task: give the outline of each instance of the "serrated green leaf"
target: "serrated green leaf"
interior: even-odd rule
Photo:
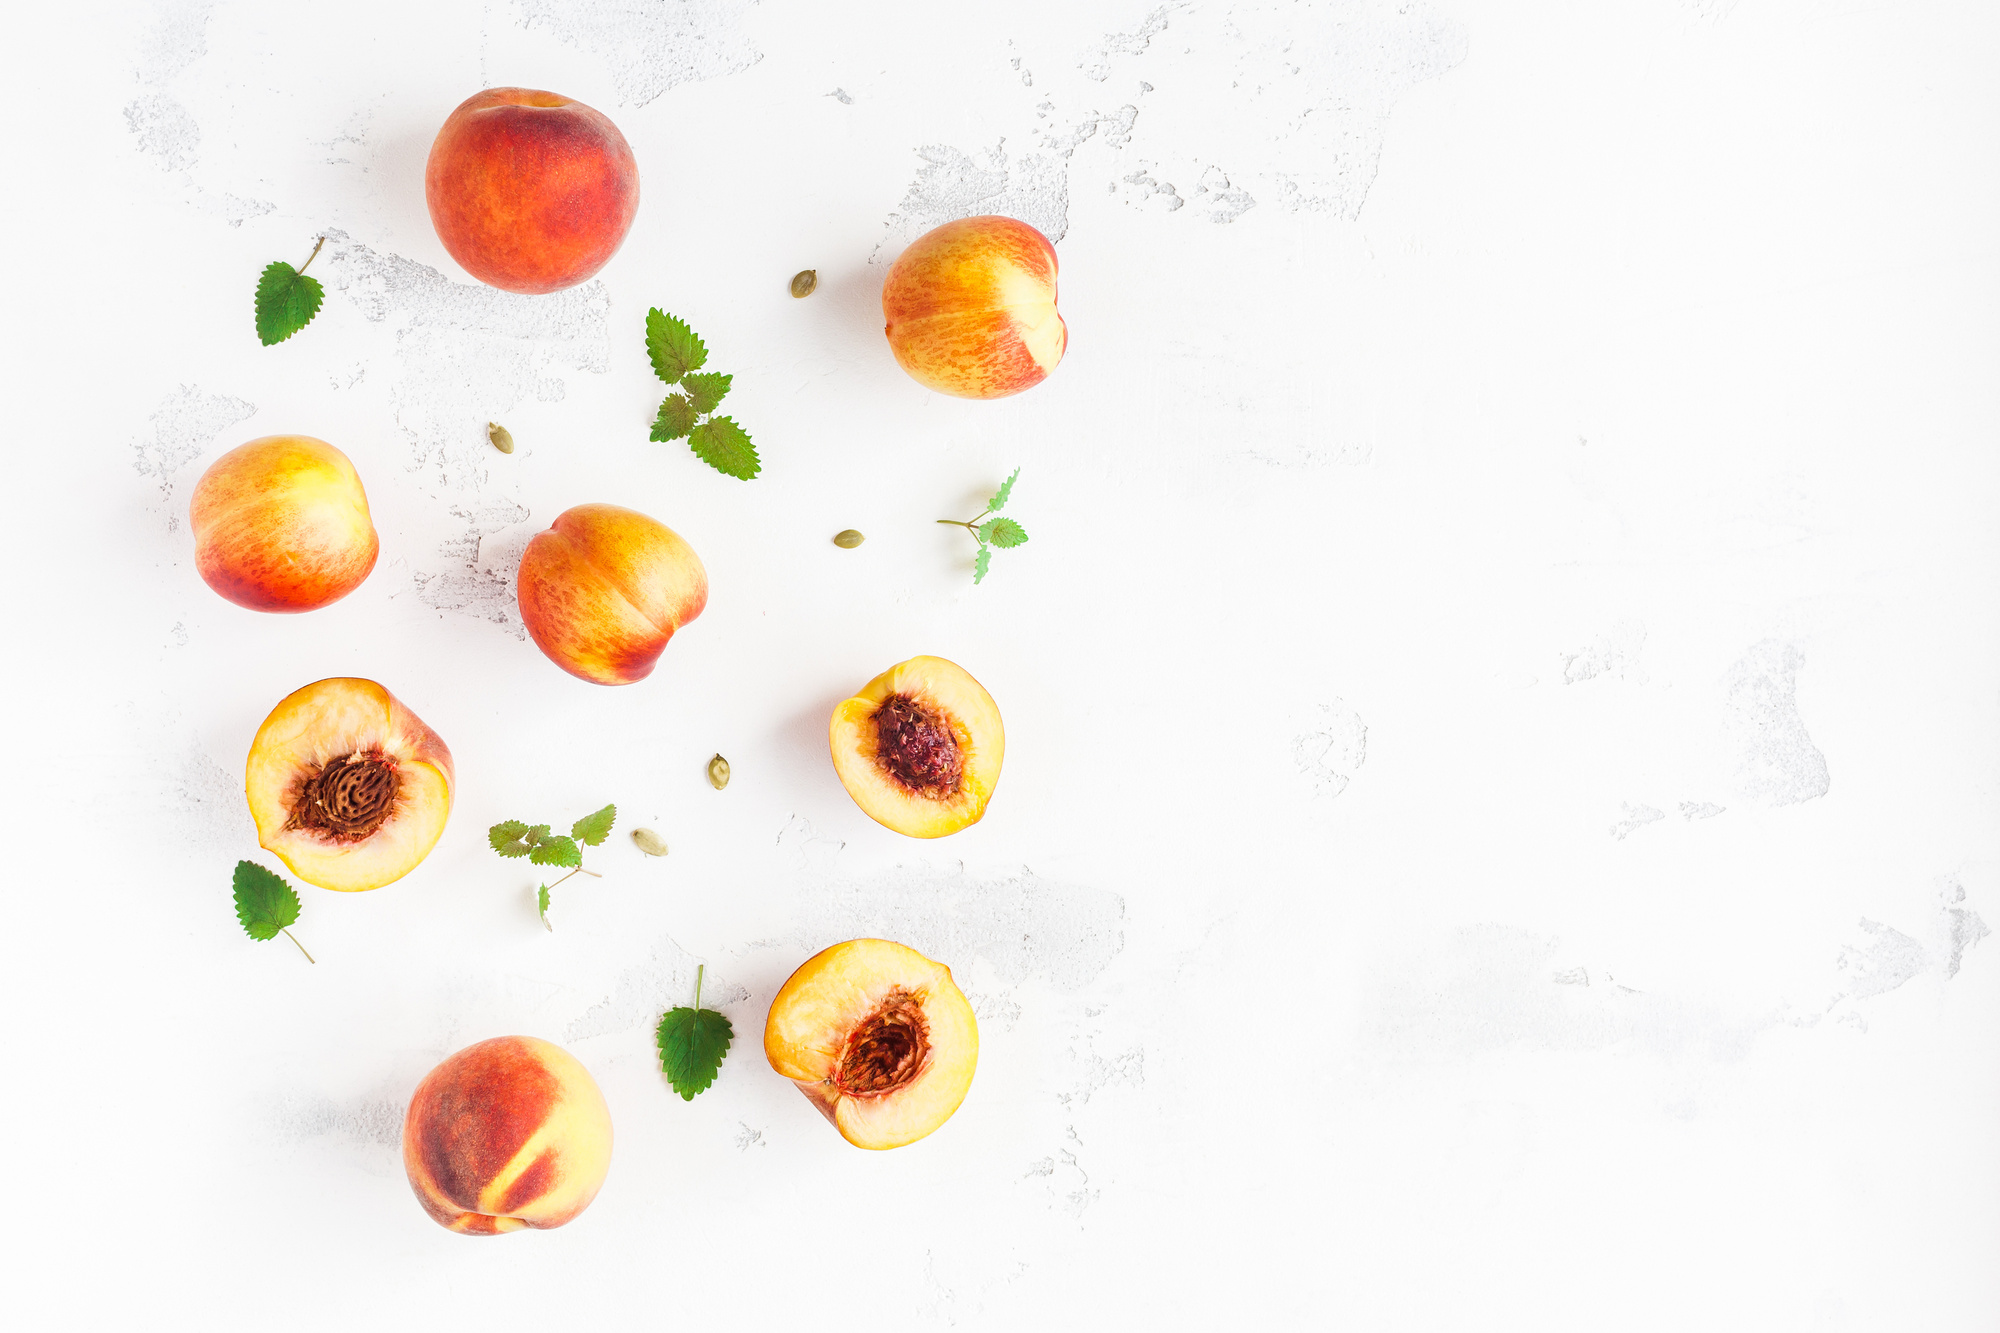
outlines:
[[[542,838],[530,853],[531,864],[546,866],[579,867],[581,863],[581,849],[573,839],[559,835]]]
[[[527,855],[533,845],[529,838],[530,826],[520,821],[504,821],[489,828],[489,844],[500,856],[513,858]]]
[[[669,1010],[662,1018],[656,1031],[656,1041],[663,1070],[674,1090],[687,1102],[712,1085],[733,1038],[733,1029],[728,1019],[716,1011],[682,1006]]]
[[[541,885],[538,892],[538,911],[545,928],[552,932],[552,925],[549,921],[547,915],[550,904],[550,888],[546,885]]]
[[[646,344],[649,357],[657,376],[668,385],[678,383],[687,372],[700,369],[705,363],[707,351],[702,341],[687,324],[655,307],[649,310],[646,322]]]
[[[975,558],[975,584],[981,582],[986,575],[990,567],[991,549],[983,544],[979,549]]]
[[[690,434],[690,445],[697,456],[725,475],[747,480],[757,476],[762,467],[750,436],[730,417],[712,417],[698,424]]]
[[[980,526],[979,535],[996,547],[1004,549],[1020,546],[1028,540],[1028,535],[1020,524],[1010,518],[996,518]]]
[[[255,863],[245,860],[237,864],[232,878],[236,913],[244,930],[255,940],[266,941],[275,938],[280,931],[296,922],[300,911],[300,901],[295,891],[282,877]]]
[[[989,502],[986,510],[990,513],[997,512],[1003,508],[1022,469],[1018,467],[1001,486]]]
[[[258,282],[255,295],[255,324],[261,344],[270,346],[286,340],[308,324],[318,312],[323,302],[323,288],[317,279],[305,275],[286,262],[276,261],[266,266]]]
[[[681,381],[681,386],[691,397],[694,411],[698,414],[712,413],[729,391],[733,379],[733,375],[716,372],[686,374]]]
[[[573,825],[571,837],[587,845],[595,846],[603,843],[614,826],[617,808],[613,804],[580,819]]]
[[[690,400],[681,393],[670,394],[662,403],[649,437],[655,442],[667,442],[687,436],[692,429],[697,415]]]

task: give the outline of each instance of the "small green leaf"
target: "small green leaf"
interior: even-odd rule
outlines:
[[[989,502],[987,506],[987,512],[991,513],[1000,511],[1007,501],[1021,469],[1018,467],[1001,486]]]
[[[286,262],[276,261],[265,267],[257,285],[255,297],[255,323],[260,342],[267,347],[287,339],[306,326],[317,314],[323,302],[323,288],[317,279],[305,275]]]
[[[759,475],[761,465],[750,437],[730,417],[712,417],[702,422],[691,431],[690,444],[696,455],[725,475],[747,480]]]
[[[489,844],[500,856],[513,858],[527,855],[533,844],[528,839],[531,827],[519,821],[504,821],[491,827],[489,831]]]
[[[1028,535],[1020,524],[1009,518],[996,518],[980,526],[979,535],[994,546],[1004,549],[1018,546],[1028,541]]]
[[[656,1030],[656,1040],[662,1068],[674,1090],[688,1101],[712,1085],[733,1038],[733,1028],[726,1017],[713,1010],[682,1006],[671,1009],[662,1018]]]
[[[692,429],[697,415],[690,400],[682,394],[676,393],[668,396],[662,403],[649,438],[657,442],[667,442],[687,436]]]
[[[685,374],[681,381],[681,385],[691,397],[694,413],[701,414],[712,413],[730,390],[733,375],[715,372]]]
[[[296,922],[300,911],[300,901],[296,893],[282,877],[255,863],[243,859],[237,865],[232,879],[236,912],[243,929],[255,940],[266,941],[275,938],[280,931]]]
[[[982,544],[979,549],[975,558],[975,584],[981,582],[986,575],[990,566],[991,548]]]
[[[581,863],[581,850],[573,839],[559,835],[542,838],[530,853],[531,864],[546,866],[579,867]]]
[[[615,803],[578,820],[573,826],[571,836],[586,845],[595,846],[602,844],[614,826],[616,815]]]
[[[687,324],[655,307],[649,310],[646,322],[646,347],[655,373],[666,384],[676,384],[688,372],[700,369],[705,363],[707,351],[702,341]]]
[[[550,904],[550,888],[546,885],[542,885],[538,892],[538,911],[545,928],[552,932],[552,925],[549,921],[547,915]]]

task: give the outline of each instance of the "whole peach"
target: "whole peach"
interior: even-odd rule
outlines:
[[[588,280],[615,254],[631,226],[639,201],[639,169],[625,138],[608,118],[590,107],[552,92],[506,87],[485,90],[464,101],[448,118],[432,145],[425,174],[427,204],[438,237],[452,257],[472,276],[497,288],[523,294],[545,294]]]
[[[252,610],[301,613],[336,602],[364,582],[377,560],[379,545],[360,478],[348,458],[332,445],[307,435],[272,435],[249,441],[215,460],[196,483],[189,509],[198,571],[211,588],[230,601]]]
[[[938,392],[969,398],[996,398],[1018,393],[1041,382],[1060,363],[1066,348],[1066,326],[1057,311],[1057,259],[1052,244],[1033,226],[1004,216],[979,216],[944,224],[916,240],[892,265],[881,292],[886,334],[897,361],[917,381]]]
[[[560,1047],[529,1036],[492,1038],[461,1050],[435,1067],[420,1083],[408,1104],[402,1138],[404,1161],[411,1186],[429,1216],[450,1230],[488,1236],[526,1228],[551,1229],[573,1220],[592,1202],[608,1173],[613,1131],[604,1098],[585,1067]]]
[[[629,684],[649,676],[671,636],[703,611],[709,590],[705,570],[692,548],[672,530],[643,514],[611,504],[586,504],[570,508],[527,544],[517,574],[517,597],[523,620],[534,641],[553,662],[580,678],[602,684]]]

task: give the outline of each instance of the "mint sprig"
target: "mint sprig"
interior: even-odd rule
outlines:
[[[1017,467],[996,492],[979,515],[971,520],[936,520],[941,524],[965,527],[979,543],[974,563],[974,583],[982,582],[990,568],[992,550],[1017,547],[1029,541],[1028,533],[1020,523],[1011,518],[991,518],[1007,503],[1021,469]]]
[[[660,406],[649,438],[660,443],[686,438],[694,454],[723,474],[746,480],[757,477],[762,466],[750,435],[732,418],[712,415],[730,390],[733,376],[715,372],[699,373],[707,360],[707,346],[685,322],[654,307],[649,310],[646,322],[646,344],[649,360],[658,378],[682,391],[669,394]]]
[[[582,845],[599,846],[608,837],[616,818],[616,805],[608,805],[602,809],[575,821],[568,835],[553,834],[550,824],[530,825],[520,821],[504,821],[489,828],[489,846],[503,858],[527,857],[531,864],[569,868],[570,873],[540,887],[537,896],[538,911],[546,930],[554,930],[548,916],[552,889],[578,873],[601,877],[598,873],[582,866]]]
[[[260,342],[265,346],[271,346],[288,339],[311,322],[321,308],[324,297],[323,287],[317,279],[305,276],[304,272],[325,243],[322,235],[305,262],[296,269],[282,261],[271,262],[262,272],[255,292],[255,323]]]
[[[282,933],[295,944],[311,963],[317,963],[287,927],[297,922],[302,907],[296,891],[280,876],[253,862],[242,860],[235,867],[232,884],[236,913],[245,932],[254,940],[267,941]]]

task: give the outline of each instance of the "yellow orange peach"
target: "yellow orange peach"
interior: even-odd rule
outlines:
[[[692,548],[672,530],[643,514],[611,504],[584,504],[561,513],[550,528],[531,539],[518,566],[517,597],[523,620],[534,641],[553,662],[580,678],[602,684],[629,684],[648,676],[674,633],[702,613],[708,597],[707,573]]]
[[[612,1126],[604,1099],[587,1069],[564,1049],[534,1037],[514,1036],[485,1040],[451,1055],[424,1078],[410,1100],[401,1137],[406,1173],[419,1201],[432,1218],[452,1231],[477,1235],[501,1234],[526,1228],[550,1229],[571,1221],[591,1203],[607,1176],[612,1146]]]
[[[897,361],[917,381],[938,392],[969,398],[998,398],[1038,385],[1060,362],[1066,349],[1066,325],[1057,311],[1057,258],[1052,244],[1031,225],[1006,217],[979,216],[948,223],[920,236],[892,265],[881,292],[886,334]]]
[[[222,455],[206,470],[195,486],[189,510],[199,574],[215,591],[236,604],[260,611],[303,612],[330,604],[357,588],[373,569],[380,548],[360,478],[345,454],[325,441],[302,435],[274,435],[257,438]]]

